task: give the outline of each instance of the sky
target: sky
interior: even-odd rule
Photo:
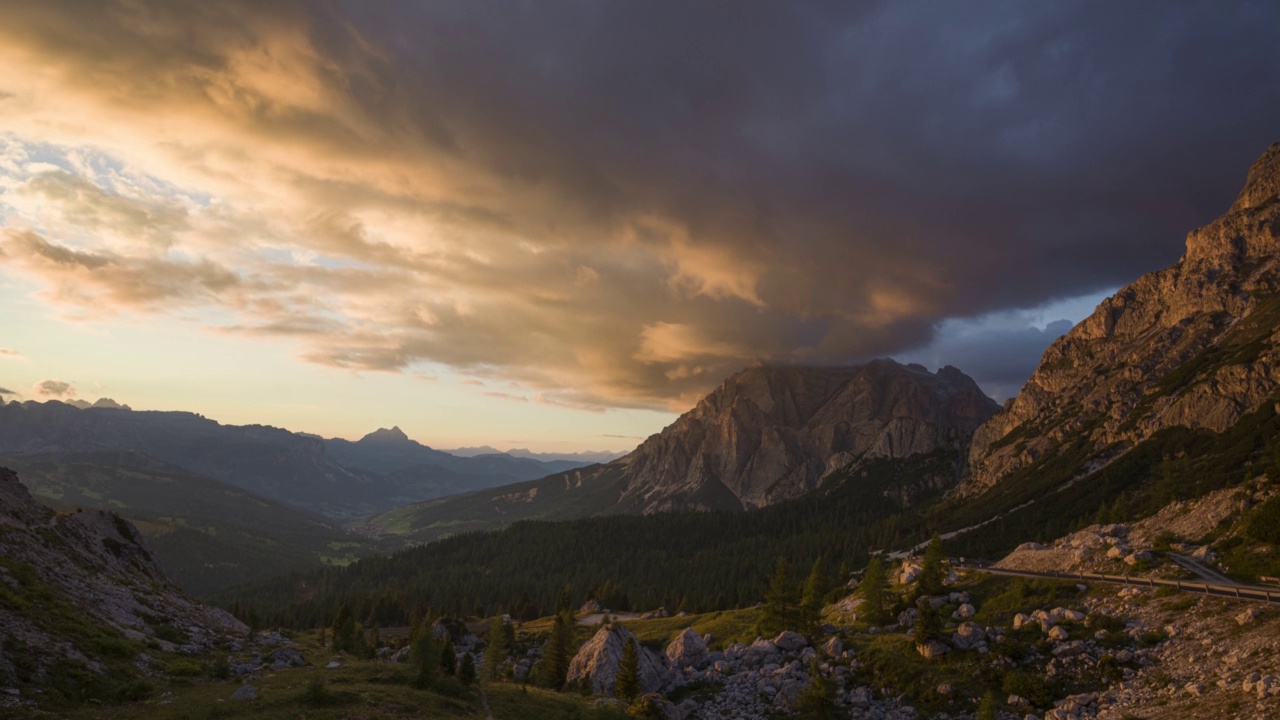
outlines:
[[[349,438],[392,424],[436,448],[484,444],[549,451],[629,449],[749,363],[848,364],[883,356],[965,370],[997,401],[1015,394],[1048,344],[1117,288],[1180,257],[1186,233],[1227,209],[1251,161],[1280,136],[1280,7],[1274,3],[774,2],[238,2],[9,0],[0,9],[0,396],[10,401],[110,397],[139,409],[188,409],[228,423],[261,423]]]

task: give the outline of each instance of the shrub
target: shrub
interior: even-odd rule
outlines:
[[[1255,509],[1249,520],[1246,530],[1248,537],[1256,541],[1275,544],[1280,542],[1280,495],[1270,499]]]

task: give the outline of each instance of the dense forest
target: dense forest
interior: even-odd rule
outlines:
[[[349,566],[298,574],[223,594],[218,601],[274,626],[311,627],[326,625],[342,605],[350,603],[363,623],[401,625],[412,617],[486,615],[501,611],[528,618],[549,614],[564,587],[573,587],[575,604],[592,596],[613,610],[665,608],[698,612],[749,606],[760,602],[779,557],[802,570],[823,557],[838,581],[864,566],[872,551],[911,547],[934,534],[972,525],[975,518],[1002,517],[946,542],[948,554],[993,558],[1028,540],[1047,541],[1094,522],[1122,522],[1149,514],[1171,500],[1196,496],[1265,471],[1276,462],[1273,441],[1280,433],[1280,419],[1270,404],[1222,434],[1176,428],[1164,430],[1084,480],[1070,483],[1089,448],[1083,444],[1066,445],[982,495],[962,501],[941,496],[958,469],[959,453],[953,449],[905,461],[871,460],[831,477],[816,493],[755,511],[612,516],[565,522],[520,522],[502,531],[460,535],[388,556],[364,559]]]

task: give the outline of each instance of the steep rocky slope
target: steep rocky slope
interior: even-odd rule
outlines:
[[[1225,215],[1188,235],[1185,255],[1173,266],[1144,276],[1101,303],[1092,315],[1052,344],[1020,394],[973,435],[966,492],[974,494],[1072,443],[1080,443],[1091,460],[1081,468],[1095,468],[1119,456],[1162,429],[1177,426],[1223,432],[1247,414],[1272,401],[1280,384],[1278,330],[1280,315],[1280,145],[1273,144],[1251,168],[1244,188]]]
[[[878,359],[863,366],[840,368],[786,367],[753,367],[735,375],[665,429],[619,460],[488,491],[403,507],[375,518],[369,529],[425,540],[461,531],[499,528],[519,520],[559,520],[620,513],[642,514],[683,510],[742,510],[771,505],[810,492],[835,471],[852,478],[856,464],[882,460],[900,460],[938,453],[958,459],[954,469],[920,474],[919,481],[932,489],[955,482],[960,470],[959,461],[971,432],[999,408],[969,378],[951,366],[934,374],[919,366]],[[899,488],[906,495],[916,494],[909,488]]]
[[[246,633],[246,627],[228,613],[193,602],[169,582],[131,524],[114,514],[94,510],[61,515],[36,502],[10,469],[0,468],[0,644],[0,684],[17,690],[19,695],[45,686],[74,699],[99,696],[111,681],[118,682],[149,662],[138,654],[143,651],[197,653]]]
[[[998,408],[967,375],[950,366],[933,375],[919,365],[904,366],[889,360],[877,360],[860,367],[841,368],[754,367],[733,376],[665,430],[642,443],[627,459],[627,487],[621,503],[645,512],[679,509],[748,508],[759,507],[813,490],[822,478],[860,458],[901,458],[928,453],[945,445],[959,445]]]

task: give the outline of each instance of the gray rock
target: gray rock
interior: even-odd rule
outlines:
[[[705,666],[709,659],[709,650],[705,641],[701,636],[690,628],[686,629],[676,636],[666,648],[666,655],[674,667],[690,667],[699,668]]]
[[[250,685],[244,685],[238,689],[232,694],[231,699],[238,701],[252,701],[257,699],[257,693],[255,688]]]
[[[788,630],[781,633],[772,640],[773,644],[785,652],[796,652],[808,646],[808,641],[800,634]]]

